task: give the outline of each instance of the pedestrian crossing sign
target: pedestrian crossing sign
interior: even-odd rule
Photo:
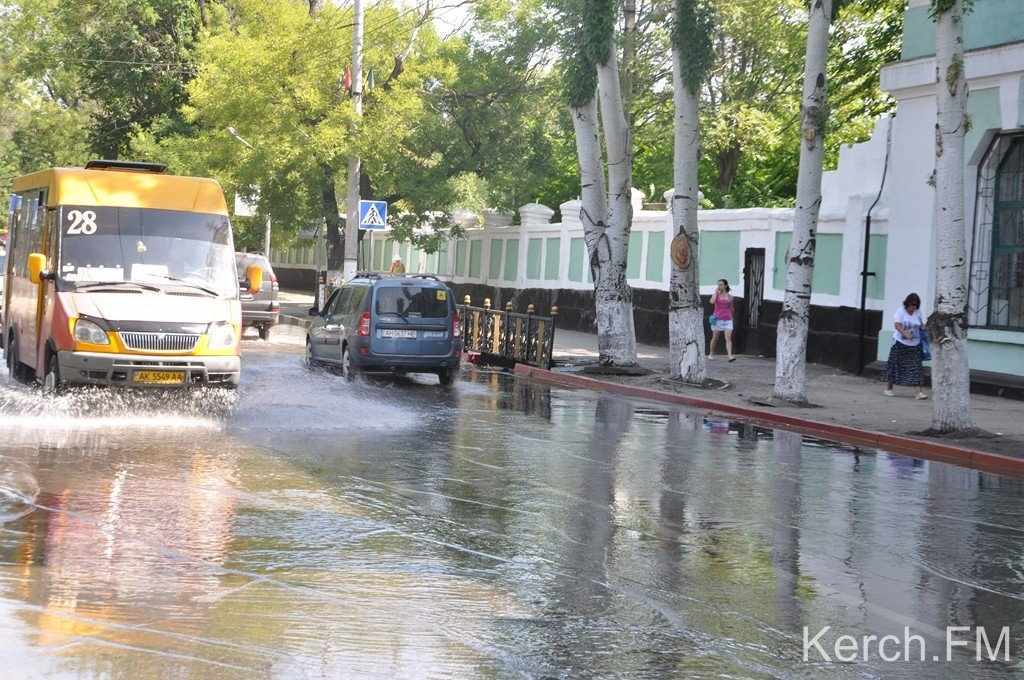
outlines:
[[[382,201],[361,200],[359,204],[359,228],[365,230],[383,230],[386,226],[388,202]]]

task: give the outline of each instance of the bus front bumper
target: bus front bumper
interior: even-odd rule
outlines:
[[[57,356],[61,380],[64,384],[170,388],[208,385],[212,386],[235,387],[239,384],[240,372],[240,356],[171,356],[60,351]]]

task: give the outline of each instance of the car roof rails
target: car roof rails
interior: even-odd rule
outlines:
[[[411,278],[428,279],[436,281],[441,282],[441,281],[437,276],[432,274],[417,273],[415,274],[411,274],[405,275]]]

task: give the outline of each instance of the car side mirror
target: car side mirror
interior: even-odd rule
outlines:
[[[41,281],[47,264],[47,259],[45,255],[41,253],[32,253],[28,255],[27,263],[27,267],[29,274],[30,281],[34,284],[38,285]]]
[[[246,271],[246,279],[248,283],[249,290],[252,294],[256,294],[262,289],[263,281],[263,269],[257,264],[253,264],[248,267]]]

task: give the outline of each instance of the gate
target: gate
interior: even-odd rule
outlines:
[[[746,328],[755,329],[759,326],[764,293],[765,257],[765,248],[748,248],[745,252],[744,279],[744,294],[746,306]]]
[[[525,314],[513,312],[511,301],[504,311],[490,309],[490,299],[485,300],[483,308],[469,305],[469,296],[466,296],[466,304],[459,306],[463,327],[464,351],[477,353],[490,362],[509,363],[523,363],[546,369],[551,367],[555,328],[554,318],[557,314],[557,307],[552,307],[551,316],[539,316],[534,313],[534,306],[530,304]]]

